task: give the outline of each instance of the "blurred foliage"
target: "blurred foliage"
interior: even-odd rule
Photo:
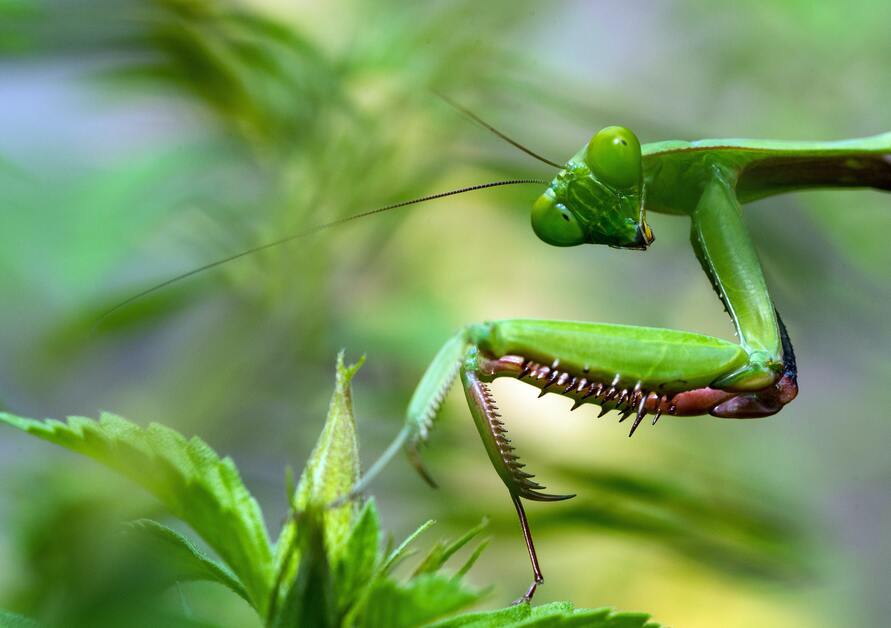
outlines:
[[[540,533],[566,531],[577,526],[580,533],[598,530],[604,533],[624,536],[636,542],[666,547],[679,555],[727,576],[790,586],[805,584],[814,575],[809,555],[814,543],[794,513],[781,510],[777,497],[762,496],[758,500],[753,490],[740,486],[736,492],[726,487],[715,490],[708,472],[699,473],[695,479],[679,478],[668,481],[631,471],[601,468],[595,465],[579,466],[554,465],[547,474],[565,479],[564,485],[584,487],[584,492],[558,512],[544,512],[535,518],[535,530]],[[510,511],[503,511],[493,518],[492,529],[507,537],[517,525]]]
[[[0,625],[4,628],[35,628],[40,625],[29,619],[16,614],[0,611]]]
[[[541,167],[489,137],[430,95],[431,88],[449,95],[549,158],[563,159],[603,123],[631,126],[643,140],[732,136],[826,139],[888,131],[884,104],[891,96],[888,3],[793,2],[734,5],[687,0],[663,3],[397,2],[391,0],[314,2],[174,0],[0,0],[0,215],[5,242],[0,249],[0,405],[30,417],[113,409],[124,416],[159,417],[181,432],[201,432],[218,449],[229,450],[271,521],[282,517],[278,469],[308,457],[326,401],[329,356],[343,345],[372,355],[361,390],[368,453],[394,433],[412,388],[439,344],[464,322],[503,316],[535,316],[663,325],[727,336],[731,328],[690,253],[684,221],[653,215],[658,244],[644,256],[597,249],[550,251],[529,234],[526,209],[537,192],[518,188],[462,198],[366,220],[290,247],[267,251],[171,287],[118,312],[94,330],[98,316],[140,289],[225,255],[353,212],[455,185],[543,173]],[[773,293],[797,348],[803,394],[781,415],[765,422],[663,421],[656,433],[623,440],[611,424],[589,428],[560,406],[507,392],[512,416],[535,427],[513,430],[538,471],[564,479],[581,496],[574,502],[530,513],[548,580],[541,597],[647,608],[674,626],[712,626],[719,612],[727,626],[881,624],[891,611],[883,586],[888,574],[888,423],[875,418],[886,402],[890,255],[880,235],[891,227],[888,196],[868,191],[799,193],[754,204],[746,211]],[[0,562],[0,606],[62,608],[93,585],[88,536],[114,504],[132,518],[154,516],[151,507],[117,487],[73,488],[67,470],[21,439],[0,439]],[[457,395],[447,403],[438,439],[428,451],[432,470],[449,469],[443,491],[429,494],[398,462],[382,479],[378,497],[389,528],[408,534],[408,523],[433,513],[453,532],[489,514],[496,535],[475,576],[509,593],[527,583],[522,554],[509,501],[492,475]],[[186,585],[198,613],[238,624],[249,610],[236,596]],[[52,542],[61,521],[76,542]],[[529,416],[554,415],[546,430]]]

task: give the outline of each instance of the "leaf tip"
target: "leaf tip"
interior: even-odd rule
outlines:
[[[363,365],[366,359],[366,354],[363,354],[355,363],[348,366],[345,363],[345,349],[341,349],[338,353],[336,363],[337,383],[339,387],[349,385],[354,376]]]

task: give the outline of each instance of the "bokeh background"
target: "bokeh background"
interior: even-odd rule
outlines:
[[[154,294],[94,326],[100,313],[141,289],[191,267],[309,226],[410,196],[506,177],[550,177],[551,171],[489,135],[432,95],[439,89],[542,154],[561,162],[607,123],[632,127],[644,141],[725,136],[829,140],[891,131],[891,3],[787,1],[738,5],[690,0],[663,2],[489,2],[118,0],[1,1],[0,25],[0,405],[21,415],[38,417],[113,411],[140,423],[160,421],[232,455],[277,533],[285,508],[283,468],[302,465],[322,424],[338,348],[369,357],[356,382],[355,400],[366,465],[396,431],[414,385],[440,344],[464,322],[514,316],[576,319],[673,327],[732,338],[732,329],[690,250],[685,219],[650,215],[658,241],[646,255],[595,246],[559,251],[538,243],[528,226],[528,208],[540,190],[527,186],[484,192],[388,213],[236,262]],[[665,419],[630,438],[613,413],[596,421],[593,406],[569,414],[570,402],[509,381],[495,386],[521,454],[552,490],[580,495],[570,502],[528,506],[547,581],[536,598],[651,612],[657,620],[679,627],[883,625],[891,612],[891,474],[889,404],[891,197],[872,191],[823,191],[761,200],[745,210],[773,293],[797,349],[802,394],[778,416],[766,420]],[[0,607],[52,620],[92,597],[107,523],[158,507],[96,466],[7,429],[0,435]],[[426,458],[442,489],[431,492],[400,458],[373,485],[388,528],[399,537],[432,516],[443,533],[456,533],[487,515],[493,542],[471,576],[480,586],[495,585],[487,606],[505,605],[528,584],[528,565],[508,496],[489,466],[458,389],[450,395]],[[210,585],[190,585],[185,593],[198,616],[225,625],[251,625],[251,614],[240,600]]]

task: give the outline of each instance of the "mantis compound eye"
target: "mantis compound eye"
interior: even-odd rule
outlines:
[[[587,147],[585,155],[585,159],[593,174],[604,183],[619,188],[630,188],[640,183],[642,171],[641,160],[641,147],[638,139],[631,131],[623,127],[611,126],[602,129],[592,138]]]
[[[573,246],[585,243],[587,239],[584,230],[573,213],[561,203],[557,203],[548,189],[533,205],[531,219],[533,229],[538,237],[545,242],[554,246]]]

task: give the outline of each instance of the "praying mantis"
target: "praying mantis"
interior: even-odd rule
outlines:
[[[221,259],[157,285],[120,304],[115,309],[178,280],[257,251],[297,239],[348,220],[430,200],[503,185],[538,183],[546,186],[531,208],[531,228],[540,241],[560,248],[592,243],[644,251],[655,241],[646,219],[647,211],[690,217],[692,249],[735,327],[738,343],[687,331],[589,322],[515,319],[468,324],[446,341],[426,370],[408,404],[404,425],[396,438],[345,500],[360,493],[398,451],[406,450],[412,463],[429,483],[436,486],[420,462],[419,448],[427,441],[446,394],[460,377],[471,415],[492,466],[505,485],[516,510],[534,576],[521,600],[531,600],[543,578],[522,500],[559,501],[573,496],[546,493],[525,469],[509,440],[506,420],[499,411],[489,385],[497,378],[512,377],[546,392],[574,399],[573,410],[586,403],[621,412],[620,423],[633,415],[630,436],[649,414],[654,425],[663,414],[674,416],[710,415],[725,418],[754,418],[774,415],[795,398],[798,391],[795,357],[787,332],[770,296],[754,246],[743,221],[742,204],[780,193],[813,188],[870,187],[891,192],[891,132],[865,139],[826,142],[796,142],[741,139],[657,142],[641,145],[633,132],[620,126],[603,127],[564,164],[555,163],[520,145],[469,111],[445,99],[469,117],[533,157],[557,169],[551,182],[522,179],[487,183],[397,203],[342,219]]]

